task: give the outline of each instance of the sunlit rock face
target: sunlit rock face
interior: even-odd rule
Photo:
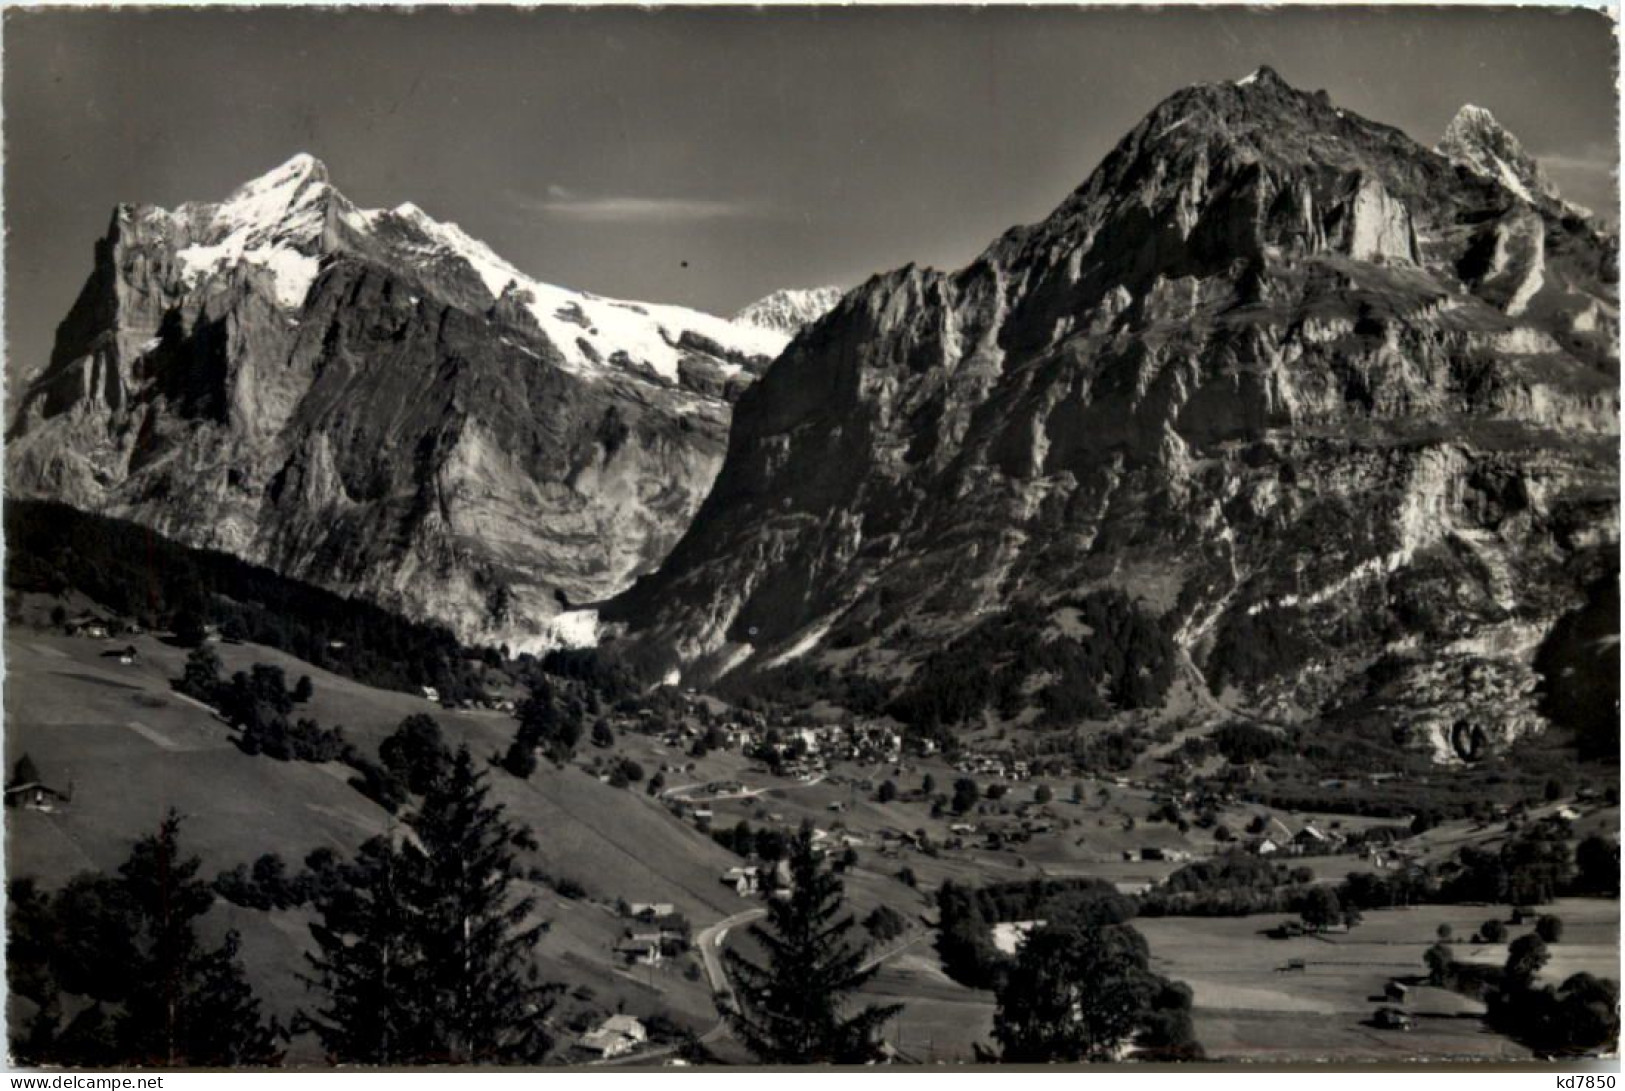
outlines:
[[[1528,663],[1541,636],[1614,561],[1618,512],[1615,240],[1540,193],[1525,195],[1263,70],[1239,82],[1192,86],[1157,106],[1044,222],[1008,231],[965,269],[945,273],[913,266],[870,279],[804,331],[740,403],[721,474],[690,529],[661,567],[603,612],[627,631],[622,645],[694,678],[803,659],[841,674],[895,681],[932,650],[1017,602],[1050,603],[1104,586],[1123,589],[1172,633],[1213,692],[1229,705],[1294,718],[1364,709],[1405,744],[1454,762],[1539,728]]]
[[[217,203],[117,208],[79,299],[60,326],[51,360],[19,394],[8,439],[8,490],[138,521],[190,544],[220,549],[298,577],[452,625],[466,637],[521,648],[592,639],[592,618],[563,608],[607,597],[658,563],[686,526],[720,466],[733,401],[785,344],[789,335],[678,308],[613,300],[537,282],[458,229],[409,204],[390,210],[359,210],[334,187],[320,162],[301,155]]]

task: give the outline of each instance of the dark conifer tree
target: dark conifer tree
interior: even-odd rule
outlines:
[[[411,823],[420,847],[407,846],[406,854],[419,856],[409,874],[416,887],[412,900],[422,913],[413,924],[420,938],[424,972],[432,1000],[432,1025],[426,1037],[442,1061],[460,1064],[535,1063],[552,1047],[542,1023],[552,1003],[553,988],[541,981],[533,953],[544,927],[535,916],[535,899],[515,894],[516,850],[534,841],[504,818],[502,805],[491,803],[485,779],[466,746],[458,749],[445,775],[435,779]]]
[[[362,845],[355,862],[342,868],[342,881],[323,885],[315,900],[322,919],[310,926],[319,951],[307,955],[315,973],[305,981],[325,994],[326,1005],[307,1017],[328,1055],[337,1062],[383,1065],[408,1064],[422,1059],[424,1010],[427,990],[422,981],[423,967],[415,930],[415,907],[409,904],[404,871],[411,865],[386,837],[374,837]]]
[[[172,809],[156,834],[137,842],[129,859],[119,868],[123,895],[131,911],[134,957],[122,976],[141,985],[130,989],[113,1029],[118,1052],[131,1064],[199,1067],[265,1065],[277,1060],[276,1028],[260,1019],[260,1007],[237,959],[237,934],[229,933],[221,947],[210,952],[201,946],[194,925],[213,903],[214,894],[198,876],[200,860],[182,855],[178,843],[180,818]]]
[[[14,765],[9,779],[8,786],[20,786],[40,782],[39,770],[29,755],[25,752]]]
[[[276,1064],[280,1027],[261,1019],[260,1005],[244,974],[235,933],[229,933],[220,948],[206,949],[197,938],[196,925],[215,897],[198,876],[199,860],[183,856],[178,843],[180,819],[171,811],[156,834],[138,842],[117,876],[80,875],[49,899],[28,885],[14,886],[8,922],[8,953],[14,961],[9,978],[14,993],[34,1001],[37,1015],[13,1031],[12,1047],[18,1057],[37,1065],[226,1067]],[[64,993],[93,1000],[88,1008],[64,1003]],[[64,1027],[61,1020],[64,1009],[78,1012]]]
[[[373,1064],[519,1064],[540,1062],[552,1045],[543,1025],[554,989],[541,981],[533,953],[544,926],[534,918],[534,901],[513,891],[517,849],[535,843],[504,819],[501,806],[489,802],[484,778],[465,746],[437,772],[412,762],[428,789],[410,823],[414,837],[394,846],[382,837],[371,840],[346,872],[347,883],[332,884],[317,900],[322,920],[311,928],[321,951],[310,958],[316,973],[307,982],[325,995],[325,1004],[308,1018],[334,1061]]]
[[[848,997],[872,977],[876,968],[862,969],[868,949],[846,937],[856,925],[853,916],[845,911],[843,884],[814,854],[810,829],[804,828],[791,840],[788,856],[790,888],[771,897],[766,924],[753,926],[750,935],[767,951],[765,964],[756,964],[731,948],[724,953],[739,1003],[730,1020],[739,1039],[761,1062],[773,1064],[859,1064],[881,1059],[880,1031],[901,1009],[900,1005],[867,1006],[847,1016]]]

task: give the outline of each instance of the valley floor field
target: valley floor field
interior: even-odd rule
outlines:
[[[780,778],[734,749],[694,755],[682,746],[619,724],[612,749],[583,744],[574,762],[559,769],[544,761],[528,781],[491,769],[492,793],[539,841],[527,887],[551,927],[539,947],[548,979],[565,983],[554,1036],[567,1045],[584,1026],[616,1010],[671,1019],[725,1060],[747,1060],[724,1031],[715,994],[727,988],[720,955],[725,946],[753,947],[747,932],[763,906],[720,881],[744,861],[709,835],[738,825],[787,830],[809,821],[833,850],[851,847],[855,858],[843,876],[851,912],[860,920],[882,905],[902,915],[902,934],[875,944],[878,972],[863,994],[875,1002],[905,1005],[887,1038],[906,1062],[970,1063],[976,1046],[992,1046],[994,995],[964,987],[945,975],[935,947],[935,889],[945,881],[970,884],[1095,875],[1131,893],[1223,848],[1206,828],[1181,830],[1155,817],[1163,789],[1119,778],[975,778],[1008,789],[965,814],[934,813],[918,787],[928,775],[942,791],[967,774],[938,758],[831,762],[820,774]],[[274,850],[295,870],[308,852],[324,845],[345,854],[391,825],[388,813],[350,786],[348,766],[278,761],[238,750],[230,729],[206,707],[171,690],[187,652],[149,635],[105,641],[16,629],[6,637],[6,761],[28,754],[45,782],[73,797],[48,811],[14,807],[7,812],[7,868],[55,888],[83,870],[113,870],[172,805],[184,816],[183,845],[202,858],[205,879]],[[1488,918],[1509,919],[1507,906],[1422,906],[1370,911],[1353,931],[1276,940],[1265,933],[1287,916],[1138,918],[1157,972],[1191,986],[1197,1037],[1214,1060],[1378,1062],[1420,1058],[1527,1059],[1527,1050],[1483,1027],[1479,1002],[1423,985],[1423,955],[1443,923],[1467,938]],[[453,744],[466,741],[479,759],[498,754],[512,739],[516,722],[504,712],[443,710],[411,695],[372,689],[261,646],[219,645],[228,672],[267,662],[313,679],[314,698],[300,710],[371,752],[408,715],[430,712]],[[312,999],[300,979],[310,945],[310,910],[249,911],[220,899],[209,917],[212,931],[240,930],[245,961],[270,1011],[286,1020]],[[1575,972],[1618,974],[1618,901],[1568,898],[1546,909],[1567,925],[1544,976],[1554,983]],[[629,963],[622,943],[633,927],[618,902],[669,902],[693,927],[695,950],[654,967]],[[1493,844],[1499,830],[1453,821],[1412,840],[1417,854],[1438,859],[1463,844]],[[585,767],[608,755],[632,758],[675,790],[614,787]],[[1381,1030],[1369,1023],[1391,981],[1407,982],[1414,1030]],[[1326,883],[1373,865],[1346,854],[1283,858]],[[1295,824],[1359,831],[1383,822],[1344,815],[1279,812]],[[1452,944],[1456,961],[1499,964],[1524,924],[1499,944]],[[1590,803],[1575,823],[1586,830],[1617,826],[1617,807]],[[1238,831],[1262,808],[1230,803],[1221,818]],[[297,1039],[290,1061],[320,1063],[310,1040]],[[647,1061],[671,1059],[672,1045],[650,1045]],[[881,803],[877,788],[891,779],[899,797]],[[131,663],[105,653],[135,647]]]

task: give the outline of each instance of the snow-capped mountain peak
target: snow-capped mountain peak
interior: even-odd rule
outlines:
[[[682,359],[700,344],[727,381],[776,357],[798,327],[731,321],[687,308],[616,300],[549,284],[531,277],[455,223],[438,220],[410,200],[387,210],[357,208],[332,185],[325,164],[302,152],[272,170],[238,187],[221,202],[187,204],[168,216],[184,234],[185,245],[177,250],[182,280],[188,289],[247,264],[271,272],[279,304],[291,309],[302,305],[319,271],[321,256],[339,249],[355,250],[439,281],[447,277],[465,285],[464,293],[492,307],[513,287],[513,298],[528,310],[569,369],[589,375],[611,368],[676,384]]]
[[[382,217],[393,218],[397,230],[387,233],[387,245],[411,262],[422,265],[460,263],[472,270],[495,303],[508,293],[529,312],[572,369],[588,373],[618,361],[652,370],[660,379],[676,382],[686,346],[706,342],[725,378],[737,377],[747,363],[762,366],[780,353],[789,340],[788,332],[729,320],[684,307],[620,300],[546,283],[528,275],[454,223],[436,220],[415,204],[406,203],[389,212],[360,214],[372,226]]]
[[[329,204],[338,196],[329,183],[325,164],[302,152],[271,171],[244,184],[219,203],[182,205],[175,215],[186,224],[193,243],[177,252],[184,280],[193,286],[217,273],[242,264],[261,266],[272,273],[278,302],[291,308],[300,305],[317,273]]]
[[[733,317],[734,323],[780,332],[792,336],[834,308],[845,293],[840,287],[826,286],[806,289],[783,289],[775,291],[740,310]]]
[[[726,446],[733,402],[790,340],[786,332],[738,324],[691,309],[611,299],[537,280],[474,235],[410,202],[365,210],[344,197],[317,159],[301,154],[218,198],[169,208],[118,205],[81,294],[60,324],[50,358],[22,392],[7,438],[7,489],[143,522],[172,536],[452,626],[466,638],[533,650],[592,639],[590,613],[580,610],[554,622],[562,603],[602,601],[648,570],[674,545],[709,490]]]
[[[1499,123],[1489,110],[1473,104],[1466,104],[1460,109],[1446,128],[1435,150],[1449,159],[1498,182],[1518,197],[1531,202],[1540,197],[1556,201],[1562,201],[1557,189],[1535,158],[1527,153],[1516,136]]]

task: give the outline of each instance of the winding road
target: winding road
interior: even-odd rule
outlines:
[[[758,906],[726,917],[701,930],[696,936],[695,945],[698,951],[719,1012],[724,1012],[731,1003],[731,990],[722,957],[723,946],[732,931],[760,919],[766,915],[766,908]],[[679,1047],[673,1043],[599,1062],[605,1065],[643,1065],[673,1054]],[[930,936],[930,929],[925,929],[885,951],[871,957],[860,966],[860,972],[876,967]],[[727,1033],[728,1023],[725,1015],[697,1039],[702,1043],[711,1043]]]
[[[724,1012],[731,999],[731,992],[721,956],[722,946],[731,930],[748,924],[767,915],[765,907],[758,906],[726,917],[704,928],[696,935],[695,942],[719,1012]],[[602,1061],[603,1065],[643,1065],[675,1053],[679,1048],[675,1043]],[[724,1014],[717,1023],[699,1037],[700,1043],[711,1043],[727,1033],[727,1020]]]

